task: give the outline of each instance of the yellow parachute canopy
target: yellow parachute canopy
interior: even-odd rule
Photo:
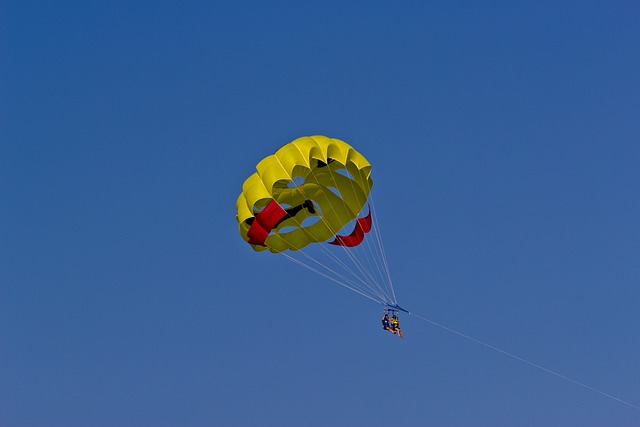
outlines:
[[[250,176],[243,184],[243,190],[237,201],[237,219],[241,236],[258,252],[267,249],[273,252],[302,249],[311,243],[329,241],[340,230],[356,218],[367,202],[372,185],[370,176],[371,166],[364,156],[342,140],[321,136],[309,136],[297,139],[283,146],[273,154],[260,161],[256,167],[257,172]]]

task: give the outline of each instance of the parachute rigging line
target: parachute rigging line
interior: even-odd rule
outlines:
[[[364,255],[369,267],[367,274],[372,285],[383,292],[387,298],[383,302],[392,302],[397,305],[397,302],[384,252],[384,249],[377,220],[377,213],[375,213],[375,206],[373,202],[373,195],[370,191],[368,198],[369,214],[373,217],[375,222],[371,225],[373,233],[369,233],[369,238],[365,238],[363,243],[368,252]],[[384,286],[380,284],[374,277],[372,264],[371,260],[372,258],[380,278]],[[328,168],[330,174],[335,185],[337,185],[336,178],[332,169]],[[381,264],[389,281],[384,281],[384,275],[380,269]],[[348,180],[353,190],[354,184],[353,180]],[[350,249],[345,247],[344,249],[349,255]],[[372,240],[376,247],[373,247]],[[362,181],[361,185],[365,184]],[[371,255],[371,259],[368,257]]]
[[[294,250],[293,255],[285,252],[279,253],[287,259],[339,284],[346,288],[354,291],[374,301],[385,304],[397,304],[393,291],[389,287],[380,284],[380,280],[376,278],[375,266],[380,266],[380,255],[376,255],[369,242],[376,235],[365,238],[365,242],[359,247],[352,248],[340,246],[321,245],[320,247],[306,247]],[[335,248],[346,254],[346,259],[341,259],[335,255]],[[336,270],[338,266],[350,279]],[[372,217],[376,216],[375,211],[372,207]],[[379,277],[384,277],[377,267]],[[300,224],[294,216],[293,221]],[[350,261],[352,265],[348,265],[346,261]],[[371,228],[376,228],[375,222]],[[307,260],[298,259],[300,256]]]
[[[311,255],[312,249],[308,246],[295,250],[310,260],[327,270],[330,274],[321,274],[319,270],[288,254],[282,253],[288,259],[293,261],[326,278],[331,277],[331,280],[372,299],[384,303],[397,303],[380,235],[378,228],[377,216],[373,207],[372,193],[369,193],[368,198],[370,203],[369,210],[375,221],[370,227],[375,231],[363,239],[362,246],[368,250],[361,254],[357,254],[358,248],[338,245],[357,270],[359,274],[340,260],[324,244],[319,251],[334,264],[338,264],[346,272],[365,286],[366,290],[356,285],[350,280],[350,287],[344,282],[346,278],[338,273],[318,257]],[[336,165],[333,161],[329,161],[323,165],[328,172],[335,187],[339,187],[332,165]],[[333,213],[337,215],[337,210],[327,194],[323,193],[324,198]],[[375,277],[375,269],[381,278],[385,278],[380,268],[381,263],[386,274],[387,280],[381,280],[386,286],[381,285]],[[322,214],[320,219],[336,236],[339,230],[334,230]],[[306,199],[310,199],[302,187],[295,186],[296,190],[300,192]],[[349,182],[353,192],[356,193],[354,180],[348,178]],[[293,220],[298,226],[302,228],[302,223],[294,215]],[[310,175],[317,180],[314,170],[310,167]],[[372,249],[371,240],[375,240],[377,247]],[[338,276],[341,280],[332,276]]]
[[[357,286],[347,279],[345,277],[343,281],[339,280],[332,276],[324,273],[297,259],[283,252],[282,255],[291,261],[308,269],[319,275],[328,279],[369,299],[373,301],[378,302],[377,298],[374,298],[362,291],[357,288]],[[339,277],[343,277],[343,276],[336,273]],[[347,285],[351,282],[352,286]]]

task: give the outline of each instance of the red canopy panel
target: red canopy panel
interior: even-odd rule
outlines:
[[[369,211],[369,214],[365,217],[357,219],[353,232],[347,236],[337,236],[333,241],[328,243],[335,245],[349,247],[353,247],[359,245],[364,240],[365,234],[371,230],[371,211]]]
[[[265,246],[265,241],[271,231],[281,220],[287,216],[287,212],[274,200],[271,200],[269,204],[261,211],[256,216],[248,231],[247,235],[249,239],[248,243],[258,245]]]

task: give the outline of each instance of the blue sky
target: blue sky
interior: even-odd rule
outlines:
[[[238,237],[234,200],[258,161],[298,136],[322,134],[348,141],[372,162],[376,210],[399,302],[413,312],[640,407],[640,222],[640,28],[637,2],[293,2],[3,2],[0,50],[0,424],[7,427],[146,426],[493,426],[631,426],[640,423],[639,411],[410,316],[403,316],[404,342],[379,329],[380,307],[277,256],[254,252]]]

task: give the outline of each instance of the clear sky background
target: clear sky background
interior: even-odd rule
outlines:
[[[637,1],[434,2],[430,1],[304,2],[180,2],[4,1],[0,7],[0,427],[411,426],[638,426],[640,411],[408,315],[401,318],[407,339],[401,340],[380,330],[380,306],[274,255],[254,252],[238,235],[234,201],[258,161],[298,136],[320,134],[346,140],[372,162],[376,210],[399,302],[411,311],[640,407],[640,7]]]

